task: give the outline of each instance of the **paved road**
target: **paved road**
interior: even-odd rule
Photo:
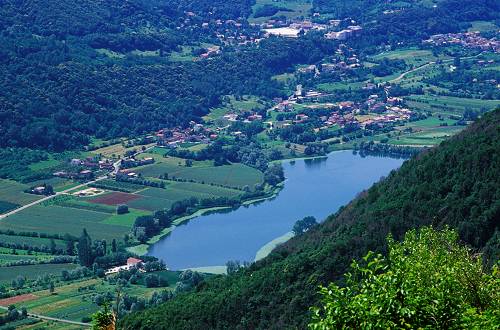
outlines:
[[[37,314],[31,313],[28,312],[28,316],[34,318],[45,320],[60,322],[66,323],[69,324],[77,325],[85,327],[90,327],[91,325],[92,324],[80,322],[68,320],[57,318],[50,317]],[[0,309],[8,310],[8,308],[3,306],[0,306]]]
[[[44,197],[40,199],[20,207],[4,214],[0,215],[0,219],[2,219],[28,208],[59,195],[65,194],[72,190],[82,188],[92,183],[94,183],[102,180],[106,178],[107,178],[107,176],[103,176],[96,179],[76,186],[56,193],[56,194],[49,196]]]

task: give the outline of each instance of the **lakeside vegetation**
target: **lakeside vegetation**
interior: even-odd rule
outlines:
[[[270,327],[279,324],[295,327],[305,327],[310,319],[309,306],[318,305],[317,285],[341,281],[353,258],[359,259],[370,250],[380,253],[387,253],[386,236],[390,232],[396,240],[400,240],[409,229],[430,225],[440,228],[446,225],[456,228],[462,241],[483,252],[484,261],[488,268],[498,260],[498,225],[494,219],[499,208],[494,197],[498,192],[498,154],[500,110],[488,114],[457,136],[405,163],[401,169],[363,193],[336,214],[331,216],[322,224],[280,246],[268,257],[237,272],[231,276],[215,277],[189,294],[178,297],[159,307],[128,316],[120,324],[126,329],[147,328],[141,320],[148,319],[152,327],[167,325],[171,328],[234,327]],[[226,306],[238,306],[227,313]],[[196,313],[201,307],[206,311],[202,314]],[[258,304],[248,303],[257,300]]]

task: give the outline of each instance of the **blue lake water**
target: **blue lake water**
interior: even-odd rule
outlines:
[[[148,254],[162,259],[171,270],[198,267],[224,265],[229,260],[253,261],[258,250],[268,242],[290,231],[297,220],[310,215],[316,217],[318,221],[322,221],[329,215],[337,211],[339,207],[346,204],[359,193],[402,164],[402,159],[372,156],[361,157],[349,151],[332,152],[327,158],[295,161],[283,163],[286,179],[285,186],[276,198],[226,212],[210,214],[198,217],[179,227],[151,247]]]

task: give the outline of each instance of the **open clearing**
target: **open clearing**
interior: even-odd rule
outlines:
[[[435,61],[438,59],[448,59],[449,57],[439,57],[434,56],[430,50],[422,50],[414,48],[398,50],[393,51],[383,52],[372,57],[371,56],[371,60],[379,61],[385,58],[392,60],[397,59],[403,60],[409,65],[416,67],[422,65],[426,63]]]

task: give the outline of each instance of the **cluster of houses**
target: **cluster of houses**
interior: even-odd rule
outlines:
[[[141,259],[134,258],[130,256],[127,260],[125,265],[118,266],[111,268],[106,271],[105,270],[105,275],[117,274],[121,271],[128,271],[132,269],[132,268],[136,268],[141,272],[145,272],[145,271],[142,266],[143,262]]]
[[[271,19],[266,22],[261,24],[261,28],[267,38],[268,37],[274,35],[293,38],[298,37],[300,33],[306,33],[313,30],[325,30],[337,25],[320,24],[313,22],[309,20],[283,20]]]
[[[332,126],[337,125],[342,128],[348,126],[352,128],[373,129],[377,129],[398,122],[408,121],[412,115],[412,111],[404,107],[404,103],[402,98],[394,97],[381,98],[377,93],[369,96],[367,100],[363,102],[342,101],[335,104],[322,104],[320,108],[331,108],[332,112],[328,115],[319,117],[324,126],[319,129],[325,129]],[[270,126],[277,128],[284,127],[305,122],[309,120],[309,116],[303,113],[297,113],[294,120],[290,120],[280,123],[274,123]],[[274,109],[279,112],[292,112],[297,101],[292,97],[290,99],[281,101]],[[306,106],[311,109],[320,107]]]
[[[120,164],[122,168],[130,168],[135,167],[152,164],[155,162],[155,159],[151,157],[147,157],[143,159],[139,159],[131,158],[123,159]]]
[[[203,143],[209,144],[210,141],[216,139],[217,135],[211,128],[207,128],[202,124],[191,122],[191,127],[185,128],[181,128],[177,127],[172,129],[163,129],[159,130],[156,134],[158,146],[161,146],[171,148],[177,148],[180,144],[188,142]]]
[[[361,35],[362,31],[363,30],[361,26],[357,25],[352,25],[347,27],[347,28],[340,31],[332,31],[328,32],[325,34],[325,38],[344,41],[355,37],[359,37]]]
[[[332,63],[323,63],[319,66],[315,65],[310,65],[298,68],[297,72],[301,74],[312,74],[316,76],[320,76],[323,72],[327,74],[337,72],[344,72],[353,69],[361,67],[362,65],[356,55],[352,55],[354,56],[349,57],[344,60],[339,61],[335,61]]]
[[[24,191],[27,193],[38,195],[50,195],[54,194],[54,192],[52,186],[44,184],[45,185],[32,187]]]
[[[212,56],[217,55],[221,53],[220,46],[214,46],[207,48],[206,52],[201,54],[200,57],[201,58],[203,59],[208,58]]]
[[[66,170],[63,170],[52,173],[56,177],[72,179],[83,180],[92,179],[94,176],[94,172],[100,170],[104,170],[109,171],[114,169],[114,165],[112,159],[100,159],[97,157],[88,157],[84,159],[72,159],[69,161],[69,165]]]
[[[346,28],[339,31],[333,31],[339,26],[342,21],[340,20],[329,20],[327,24],[317,23],[310,20],[287,20],[271,19],[266,22],[261,24],[261,30],[265,33],[265,37],[275,35],[294,38],[299,36],[302,33],[306,33],[313,30],[320,31],[327,31],[324,36],[328,39],[343,40],[347,40],[351,38],[360,36],[363,30],[361,26],[357,25],[351,25]]]
[[[222,118],[230,122],[234,122],[241,121],[245,123],[249,123],[255,121],[259,121],[263,119],[263,116],[255,112],[251,112],[249,113],[239,114],[233,113],[229,113],[223,116]]]
[[[456,45],[460,45],[464,47],[471,48],[478,48],[484,51],[490,50],[495,52],[500,53],[500,41],[495,38],[488,39],[481,36],[480,32],[476,31],[474,32],[457,33],[441,34],[433,35],[428,39],[423,41],[424,44],[434,45],[439,46]]]

